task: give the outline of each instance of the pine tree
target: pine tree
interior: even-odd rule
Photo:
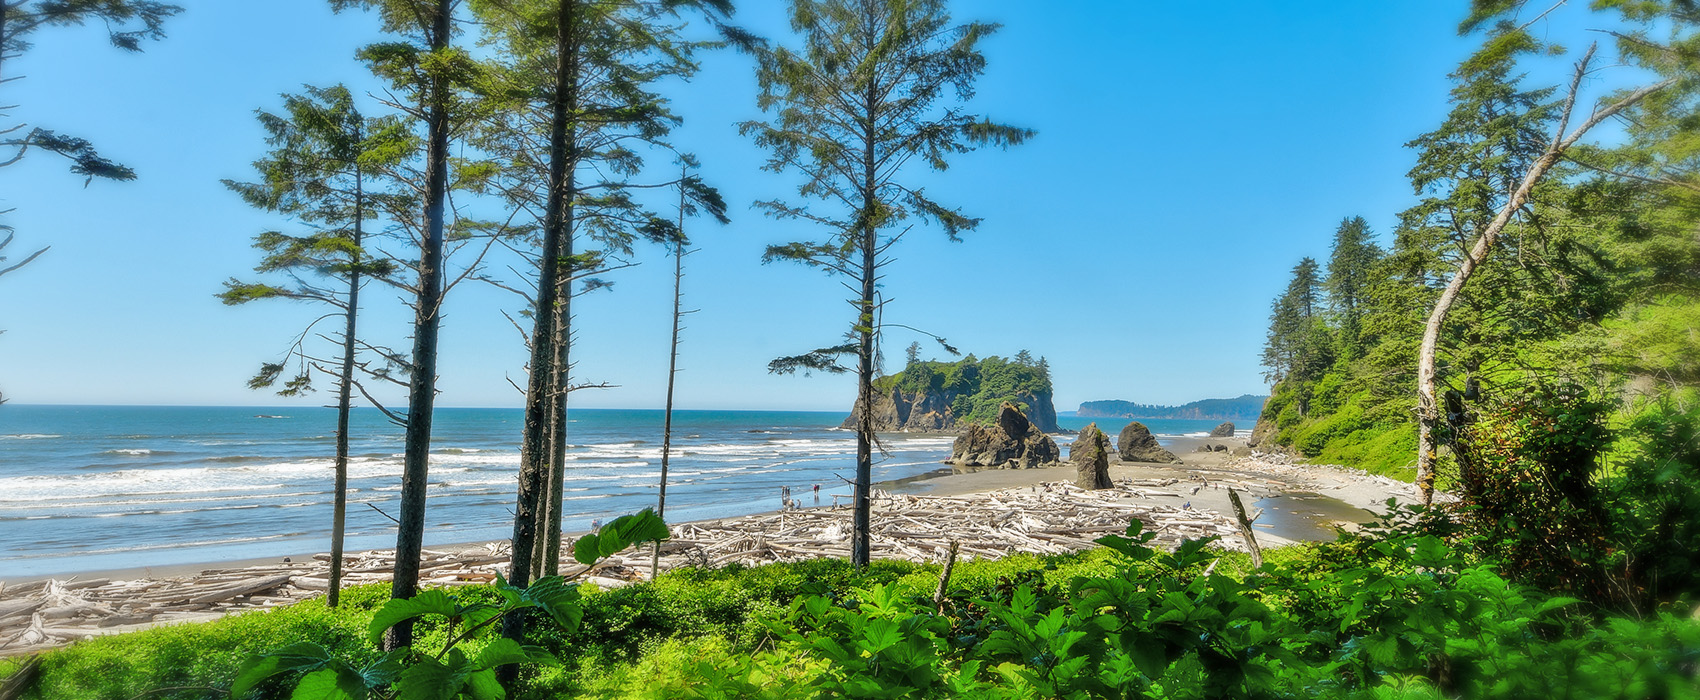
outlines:
[[[943,0],[792,0],[789,20],[803,47],[795,50],[746,39],[743,44],[758,57],[759,107],[772,113],[771,121],[746,122],[741,129],[773,154],[766,167],[775,172],[795,170],[805,178],[797,193],[819,206],[770,201],[759,204],[773,218],[811,221],[830,231],[824,239],[769,246],[764,261],[795,261],[849,278],[857,311],[847,343],[773,361],[769,370],[780,373],[808,370],[848,372],[837,360],[845,355],[856,357],[859,407],[851,560],[857,567],[868,564],[872,450],[875,443],[871,412],[883,307],[876,287],[886,255],[902,235],[899,224],[909,218],[938,225],[953,241],[981,221],[936,201],[898,177],[915,158],[935,170],[945,170],[950,156],[986,146],[1005,147],[1022,143],[1034,133],[967,114],[958,102],[970,98],[986,63],[978,44],[998,26],[976,22],[952,27]]]
[[[338,388],[334,467],[335,475],[328,606],[334,607],[339,603],[347,497],[350,416],[357,369],[387,377],[394,368],[385,360],[395,353],[359,340],[357,321],[362,287],[368,279],[384,279],[396,271],[392,262],[368,251],[366,237],[374,228],[374,171],[409,157],[411,138],[394,118],[363,118],[348,90],[340,85],[325,89],[308,87],[305,95],[285,95],[285,115],[258,113],[273,151],[254,164],[263,181],[256,183],[223,182],[253,206],[295,218],[315,230],[310,235],[294,236],[274,231],[261,234],[254,245],[265,253],[257,273],[281,273],[293,281],[286,286],[230,280],[220,297],[226,304],[237,305],[263,299],[283,299],[329,305],[334,311],[315,320],[298,334],[280,362],[265,363],[249,384],[250,388],[273,387],[286,371],[292,372],[278,393],[287,397],[311,391],[315,373],[333,377]],[[338,317],[343,320],[339,356],[324,359],[311,346],[318,323]],[[374,348],[381,360],[376,368],[359,360],[364,347]],[[317,275],[339,284],[329,288],[306,280]]]
[[[1289,379],[1300,382],[1314,380],[1332,361],[1332,355],[1327,346],[1327,330],[1319,311],[1319,266],[1313,258],[1306,257],[1293,268],[1292,277],[1286,290],[1273,304],[1263,357],[1266,378],[1276,383]]]
[[[1361,355],[1366,342],[1362,335],[1362,312],[1375,267],[1384,253],[1375,243],[1367,222],[1361,217],[1351,217],[1342,221],[1336,232],[1328,267],[1328,274],[1324,285],[1330,307],[1338,329],[1339,353],[1344,359],[1351,360]]]
[[[687,77],[696,70],[690,56],[701,45],[681,38],[680,12],[695,9],[714,14],[730,13],[730,4],[714,0],[691,2],[629,2],[609,0],[539,0],[479,6],[479,15],[505,52],[498,70],[504,90],[522,98],[491,115],[476,142],[508,163],[501,176],[503,193],[512,205],[539,220],[542,237],[536,243],[537,280],[502,285],[510,289],[535,288],[527,297],[533,322],[529,338],[531,353],[514,534],[514,581],[521,583],[559,568],[568,399],[571,391],[593,385],[572,385],[570,350],[575,336],[571,304],[576,295],[608,285],[589,276],[622,266],[636,239],[671,240],[679,227],[649,211],[632,197],[630,180],[641,172],[643,160],[635,148],[664,138],[677,120],[653,84],[669,78]],[[696,201],[719,197],[693,177],[674,182]],[[508,632],[517,635],[519,620],[509,620]],[[540,147],[535,133],[549,134]]]
[[[449,145],[459,122],[456,110],[464,105],[456,92],[477,76],[477,62],[453,44],[456,0],[329,0],[333,9],[376,8],[384,29],[402,40],[372,44],[359,54],[406,102],[393,103],[425,126],[424,172],[416,185],[420,207],[415,314],[405,429],[402,484],[392,597],[405,600],[417,594],[423,540],[431,438],[436,394],[438,341],[445,284],[445,241],[449,180]],[[387,649],[412,645],[412,620],[392,626],[384,642]]]

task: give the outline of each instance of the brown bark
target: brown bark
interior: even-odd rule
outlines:
[[[345,320],[338,400],[331,553],[327,606],[338,607],[343,567],[344,538],[346,525],[350,413],[352,406],[353,375],[357,350],[356,339],[360,284],[360,267],[364,261],[360,253],[363,239],[364,198],[362,172],[357,164],[354,169],[355,179],[355,197],[353,231],[354,257],[350,272]],[[360,132],[357,126],[354,141],[359,142]]]
[[[670,352],[664,411],[663,438],[660,461],[660,474],[656,515],[664,519],[671,446],[671,435],[682,310],[682,295],[683,259],[685,254],[683,237],[684,215],[686,204],[685,181],[690,167],[686,165],[681,167],[680,194],[677,224],[680,240],[674,243],[675,272]],[[659,574],[659,540],[652,547],[651,580]]]
[[[424,526],[433,415],[436,390],[437,355],[443,290],[443,253],[446,204],[450,85],[444,75],[431,75],[424,106],[427,124],[426,181],[424,204],[425,229],[418,268],[419,278],[404,454],[404,463],[392,597],[400,599],[412,598],[417,592]],[[437,0],[427,39],[432,52],[442,51],[450,45],[452,0]],[[394,625],[386,638],[386,650],[412,645],[412,620]]]
[[[546,522],[550,463],[558,440],[555,428],[559,392],[558,379],[560,306],[565,302],[560,296],[565,215],[571,193],[568,146],[571,101],[576,80],[572,46],[573,0],[560,0],[557,31],[556,78],[551,120],[548,194],[531,344],[530,370],[522,440],[522,457],[515,511],[510,579],[515,586],[527,586],[541,567],[540,546],[548,541],[546,529],[540,537],[539,528]],[[517,640],[524,636],[524,616],[516,613],[504,619],[503,634]]]

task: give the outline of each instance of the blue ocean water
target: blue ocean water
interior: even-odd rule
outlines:
[[[328,548],[335,411],[318,408],[38,406],[0,405],[0,580],[56,573],[299,554]],[[823,503],[849,490],[836,475],[853,475],[855,434],[837,428],[845,414],[834,412],[676,411],[667,519],[681,521],[740,515],[779,508],[781,485],[811,504],[811,487],[820,483]],[[516,409],[448,409],[436,412],[426,532],[428,545],[509,537],[522,414]],[[654,504],[659,474],[662,411],[578,409],[571,412],[565,504],[569,532]],[[352,550],[393,547],[394,525],[381,511],[396,515],[401,467],[401,430],[370,408],[355,411],[351,435],[348,547]],[[944,468],[951,436],[886,435],[890,453],[875,465],[875,481],[911,478]],[[1160,437],[1209,430],[1212,421],[1147,421]]]

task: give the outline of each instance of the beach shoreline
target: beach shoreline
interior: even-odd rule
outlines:
[[[1242,438],[1188,438],[1172,444],[1183,464],[1113,462],[1110,468],[1114,488],[1091,492],[1074,486],[1075,468],[1066,464],[1036,469],[941,470],[876,485],[876,557],[940,562],[946,541],[960,537],[979,537],[968,551],[979,557],[999,557],[1021,552],[1060,553],[1090,548],[1101,533],[1119,531],[1130,517],[1140,519],[1169,547],[1182,539],[1217,535],[1228,549],[1243,548],[1228,502],[1229,490],[1238,491],[1265,516],[1253,525],[1260,544],[1267,548],[1332,537],[1336,527],[1349,529],[1373,517],[1376,506],[1391,496],[1409,500],[1410,485],[1335,467],[1293,464],[1283,456],[1257,453],[1235,458],[1227,451],[1181,451],[1212,443],[1246,455]],[[323,595],[329,556],[321,551],[237,560],[86,571],[0,582],[0,656],[37,651],[79,639],[276,607]],[[750,515],[673,523],[674,539],[663,546],[664,569],[682,566],[717,566],[738,560],[749,565],[847,554],[848,504],[829,503]],[[506,540],[428,545],[422,585],[486,583],[506,569]],[[388,581],[394,555],[390,549],[347,552],[345,585]],[[616,557],[585,574],[588,581],[612,587],[648,577],[648,556]],[[899,518],[913,524],[891,530]]]
[[[1183,436],[1170,438],[1170,449],[1184,464],[1124,462],[1115,457],[1109,466],[1112,479],[1151,479],[1204,477],[1207,482],[1257,475],[1272,480],[1264,486],[1285,492],[1320,492],[1373,514],[1381,512],[1389,495],[1408,500],[1415,497],[1384,477],[1372,477],[1330,465],[1270,463],[1275,456],[1261,453],[1254,459],[1228,457],[1222,452],[1196,452],[1198,445],[1221,444],[1233,450],[1244,448],[1244,437],[1212,438]],[[916,476],[874,483],[875,489],[894,493],[940,497],[958,497],[1058,481],[1073,481],[1075,471],[1068,463],[1031,469],[955,469],[941,461],[938,469]],[[291,548],[272,555],[146,566],[75,569],[11,579],[0,579],[0,593],[6,588],[55,580],[166,578],[192,576],[209,569],[232,569],[289,562],[304,562],[328,555],[327,549]],[[507,539],[462,541],[426,545],[429,550],[454,553],[506,544]],[[1210,510],[1227,509],[1226,492],[1218,497],[1202,494],[1197,507]],[[714,522],[729,518],[709,518],[679,522],[674,525]],[[777,508],[745,514],[749,516],[770,515],[781,511]],[[832,500],[810,505],[804,508],[834,508]],[[348,551],[350,557],[381,549]],[[572,532],[563,537],[575,538],[588,532]]]

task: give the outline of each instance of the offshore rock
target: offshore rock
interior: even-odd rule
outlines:
[[[875,395],[872,417],[873,429],[877,432],[955,432],[965,430],[951,406],[963,394],[949,389],[906,391],[894,386],[889,391]],[[1011,399],[1027,407],[1023,414],[1043,432],[1055,433],[1061,430],[1056,421],[1056,414],[1051,393],[1047,390],[1039,392],[1023,391],[1015,393]],[[858,428],[858,417],[863,405],[859,398],[840,427],[853,430]]]
[[[1231,422],[1224,422],[1209,432],[1209,437],[1218,438],[1228,438],[1234,436],[1236,428],[1235,424]]]
[[[990,426],[972,425],[954,441],[951,458],[945,463],[966,467],[1033,468],[1057,463],[1061,453],[1054,441],[1035,425],[1013,404],[1006,402],[1002,406],[997,422]]]
[[[1180,459],[1166,449],[1162,448],[1146,426],[1138,422],[1132,422],[1122,429],[1118,438],[1118,447],[1122,461],[1164,463],[1181,463]]]
[[[1077,470],[1076,485],[1088,490],[1110,488],[1114,485],[1108,474],[1109,450],[1109,438],[1093,423],[1081,431],[1078,437],[1071,446],[1069,460]]]

